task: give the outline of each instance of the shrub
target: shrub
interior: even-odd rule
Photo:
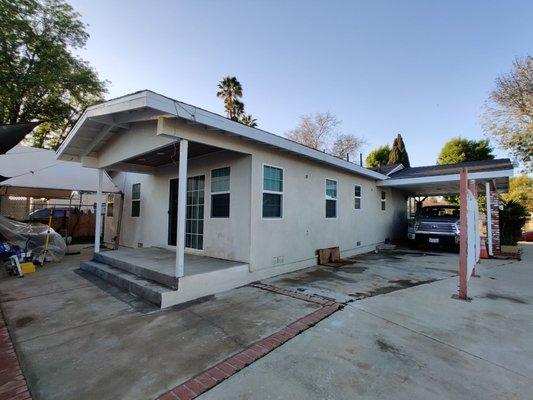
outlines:
[[[502,245],[516,245],[522,234],[522,227],[525,225],[527,213],[526,208],[521,204],[513,200],[502,201],[503,208],[500,212],[500,237]]]

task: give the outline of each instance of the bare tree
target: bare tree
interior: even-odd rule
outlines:
[[[523,59],[516,59],[513,64],[513,71],[496,79],[496,87],[491,93],[485,107],[485,111],[482,117],[482,124],[486,133],[496,139],[501,147],[511,152],[518,160],[522,162],[526,170],[533,171],[533,56],[528,56]]]
[[[354,135],[350,134],[340,134],[334,141],[331,147],[331,154],[340,158],[347,158],[353,160],[355,160],[357,150],[361,148],[365,143],[363,139],[359,138]]]
[[[300,143],[312,148],[323,151],[341,158],[346,158],[348,155],[353,156],[360,147],[364,144],[364,140],[351,134],[341,133],[340,128],[341,122],[336,116],[329,112],[325,112],[301,116],[299,125],[291,131],[287,132],[286,137],[292,140]]]

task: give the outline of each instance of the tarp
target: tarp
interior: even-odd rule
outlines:
[[[5,154],[0,155],[0,175],[10,178],[0,182],[0,195],[11,195],[53,198],[68,197],[72,191],[89,192],[96,192],[98,183],[97,170],[83,167],[81,163],[57,160],[55,152],[51,150],[35,148],[21,145],[17,145]],[[104,173],[103,192],[113,193],[121,191],[113,183],[108,175]]]
[[[4,125],[0,125],[0,154],[4,154],[10,150],[14,147],[41,122],[31,122],[29,123],[14,124]]]
[[[45,224],[33,222],[34,223],[24,223],[12,220],[6,217],[0,216],[0,241],[5,249],[5,242],[10,246],[17,246],[20,252],[26,252],[31,251],[34,258],[40,258],[46,250],[46,260],[55,261],[60,261],[65,255],[67,247],[63,238],[56,232]]]

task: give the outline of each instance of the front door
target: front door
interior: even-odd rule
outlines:
[[[204,212],[204,197],[205,175],[190,177],[187,180],[186,213],[185,246],[189,248],[203,250],[203,234]],[[169,245],[176,245],[177,225],[178,189],[178,179],[171,179],[170,184],[169,206],[168,241]]]

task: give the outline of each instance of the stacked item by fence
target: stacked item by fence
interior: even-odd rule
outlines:
[[[12,220],[6,217],[0,216],[0,255],[2,260],[9,260],[14,254],[18,261],[25,262],[27,257],[31,257],[31,261],[41,263],[45,261],[60,261],[65,255],[67,247],[64,240],[60,235],[47,225],[39,223],[24,223]]]

